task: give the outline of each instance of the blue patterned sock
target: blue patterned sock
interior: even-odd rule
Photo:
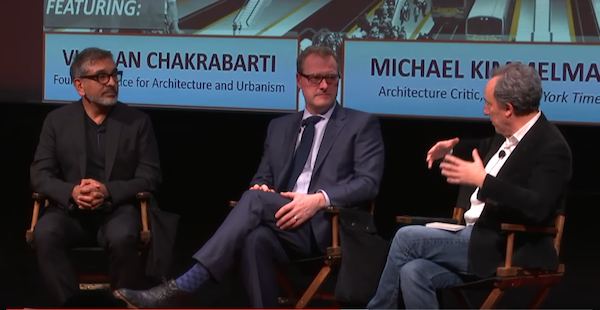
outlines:
[[[210,279],[210,275],[208,271],[205,267],[198,263],[190,269],[184,274],[175,280],[178,288],[185,292],[192,293],[196,292],[202,285]]]

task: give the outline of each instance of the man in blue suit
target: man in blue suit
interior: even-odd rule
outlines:
[[[236,255],[241,254],[241,267],[244,281],[253,308],[278,308],[278,287],[276,275],[276,264],[293,259],[306,258],[324,254],[331,241],[331,221],[322,210],[329,206],[369,210],[371,201],[377,196],[384,165],[384,148],[378,120],[373,115],[342,107],[335,102],[340,78],[339,61],[332,49],[322,46],[310,46],[299,55],[297,63],[297,82],[307,103],[304,111],[275,119],[269,124],[262,160],[251,185],[210,240],[193,256],[197,263],[182,276],[146,291],[122,289],[115,291],[115,295],[127,301],[130,306],[140,308],[155,308],[168,307],[179,297],[196,291],[208,281],[221,282],[225,275],[234,265]]]

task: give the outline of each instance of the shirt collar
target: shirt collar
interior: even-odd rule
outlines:
[[[514,146],[518,144],[537,121],[540,117],[541,115],[541,111],[537,111],[539,112],[529,121],[509,138],[507,138],[507,144],[510,146]]]

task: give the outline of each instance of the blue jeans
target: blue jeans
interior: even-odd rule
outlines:
[[[468,255],[468,247],[472,226],[467,227],[457,232],[453,232],[439,229],[416,225],[411,225],[400,228],[393,239],[384,269],[376,293],[367,306],[368,309],[398,309],[398,291],[401,289],[404,302],[406,309],[439,309],[436,293],[438,289],[463,283],[458,274],[470,274]]]

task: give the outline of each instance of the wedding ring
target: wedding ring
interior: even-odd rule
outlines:
[[[298,218],[297,216],[296,216],[293,217],[297,222]]]

